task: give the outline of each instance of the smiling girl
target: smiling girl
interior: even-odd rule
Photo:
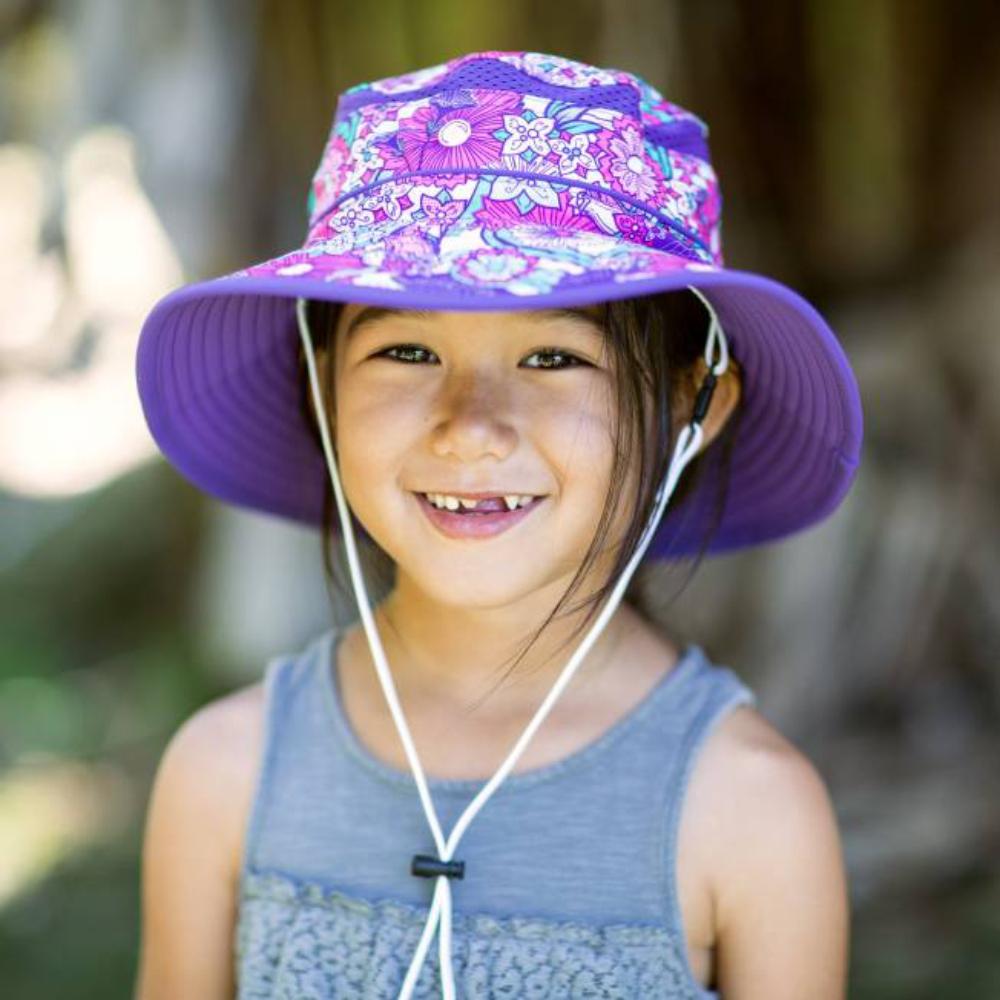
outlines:
[[[847,886],[834,811],[818,770],[756,710],[756,697],[734,672],[643,615],[625,592],[640,562],[735,550],[792,534],[826,517],[845,496],[858,466],[862,420],[856,382],[834,335],[812,306],[782,284],[721,265],[718,189],[701,121],[634,75],[538,53],[484,52],[345,91],[310,194],[310,229],[304,247],[239,273],[171,292],[148,317],[139,342],[138,385],[151,430],[166,456],[199,487],[226,501],[312,525],[346,564],[360,618],[268,663],[263,680],[203,707],[181,726],[164,752],[152,791],[144,847],[139,997],[545,997],[833,1000],[844,996],[849,931]],[[355,532],[393,569],[389,593],[372,607]]]

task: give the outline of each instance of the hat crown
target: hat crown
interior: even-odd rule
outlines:
[[[493,209],[506,214],[516,204],[520,223],[577,227],[582,219],[588,228],[704,263],[721,266],[720,195],[707,144],[708,126],[693,113],[671,102],[638,75],[537,52],[490,51],[467,54],[422,70],[352,86],[340,95],[331,131],[310,187],[308,244],[347,241],[353,246],[383,237],[430,214],[439,232],[461,226],[461,217],[468,218],[469,203],[448,197],[462,178],[489,176],[493,184],[476,213],[481,224]]]

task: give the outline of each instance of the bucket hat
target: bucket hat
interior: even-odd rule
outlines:
[[[517,310],[581,305],[684,288],[699,288],[714,307],[742,370],[743,413],[722,520],[705,554],[746,547],[798,532],[833,512],[847,492],[858,467],[863,416],[856,379],[833,331],[813,306],[791,288],[768,277],[725,267],[721,247],[721,195],[707,144],[708,125],[632,73],[536,52],[487,51],[467,54],[419,71],[353,86],[339,95],[333,123],[308,195],[308,228],[303,245],[259,264],[173,290],[156,304],[142,326],[137,349],[137,388],[150,431],[162,452],[197,487],[225,501],[309,525],[320,526],[327,475],[323,456],[300,410],[301,376],[294,302],[296,297],[428,310]],[[647,552],[652,559],[696,550],[713,498],[701,487],[666,514]]]

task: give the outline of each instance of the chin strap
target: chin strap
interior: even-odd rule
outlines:
[[[435,932],[439,927],[439,962],[443,1000],[455,1000],[455,988],[451,961],[452,901],[450,878],[464,876],[464,862],[452,859],[462,835],[496,789],[508,775],[599,636],[619,604],[631,578],[652,539],[683,468],[698,454],[703,436],[701,422],[706,412],[718,377],[727,370],[729,357],[727,340],[710,301],[694,287],[687,286],[705,305],[711,319],[704,353],[708,372],[697,394],[692,419],[679,433],[666,476],[657,493],[654,509],[636,550],[602,609],[506,759],[461,815],[448,838],[444,837],[379,638],[361,571],[349,511],[341,486],[325,416],[306,315],[307,299],[296,298],[298,325],[303,344],[315,410],[336,501],[355,596],[381,685],[411,768],[421,801],[439,856],[414,855],[410,873],[437,879],[425,926],[397,1000],[410,1000]]]

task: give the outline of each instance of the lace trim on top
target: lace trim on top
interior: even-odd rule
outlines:
[[[333,1000],[395,1000],[426,921],[426,909],[391,899],[367,900],[314,880],[295,878],[278,871],[246,868],[241,881],[241,902],[236,944],[240,1000]],[[691,979],[674,935],[664,926],[622,923],[599,925],[522,916],[498,917],[487,914],[453,914],[453,964],[457,994],[464,1000],[586,998],[593,1000],[633,1000],[638,997],[656,997],[662,1000],[716,1000],[719,996]],[[414,1000],[437,1000],[441,997],[436,938],[414,991]]]

